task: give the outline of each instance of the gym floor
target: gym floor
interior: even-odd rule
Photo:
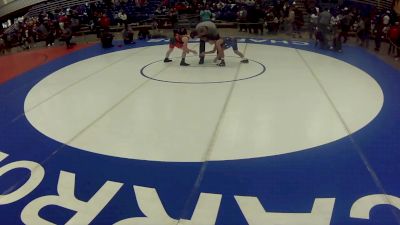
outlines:
[[[218,67],[213,62],[214,55],[207,56],[205,65],[198,65],[198,57],[190,54],[186,60],[191,66],[179,67],[181,51],[177,49],[173,52],[171,64],[162,62],[168,46],[168,39],[155,39],[126,46],[117,41],[114,48],[104,49],[98,44],[80,44],[73,50],[54,47],[0,57],[1,66],[0,105],[0,176],[0,208],[4,224],[180,224],[329,225],[389,225],[400,224],[399,140],[400,84],[399,69],[383,57],[359,47],[345,44],[343,53],[321,50],[308,41],[257,36],[239,38],[239,49],[251,62],[243,65],[230,49],[226,50],[226,67]],[[198,50],[198,42],[194,41],[190,47]]]

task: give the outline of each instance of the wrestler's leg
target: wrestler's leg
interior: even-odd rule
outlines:
[[[250,61],[246,58],[245,58],[243,53],[238,50],[237,41],[234,37],[232,40],[232,49],[236,55],[237,55],[242,59],[241,62],[243,63],[247,63]]]
[[[239,56],[240,58],[244,58],[243,52],[242,54],[239,50],[233,50],[235,54]]]
[[[220,58],[221,62],[217,65],[220,66],[225,66],[224,55],[224,41],[222,39],[218,39],[220,40],[217,40],[215,44],[217,49],[217,57]]]
[[[173,60],[169,59],[169,57],[170,55],[174,49],[175,48],[175,44],[176,42],[174,38],[171,38],[169,44],[169,48],[167,52],[165,57],[164,62],[170,62]]]
[[[172,52],[174,48],[172,47],[173,48],[170,47],[167,52],[165,57],[164,62],[170,62],[173,60],[169,59],[169,57]]]
[[[199,64],[204,64],[204,54],[202,57],[202,54],[200,54],[205,52],[205,40],[200,39],[199,53],[200,57]]]
[[[188,66],[191,65],[187,63],[186,64],[185,59],[187,52],[185,52],[182,48],[182,52],[180,65],[183,66]]]

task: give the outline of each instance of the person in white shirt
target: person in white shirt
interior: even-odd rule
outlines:
[[[382,21],[384,26],[388,26],[390,22],[390,15],[389,17],[390,12],[388,10],[385,15],[383,17],[383,21]]]
[[[294,29],[293,28],[294,25],[293,25],[295,18],[295,14],[294,7],[290,6],[292,7],[289,7],[289,9],[288,18],[287,16],[285,23],[286,21],[286,25],[287,33],[288,35],[292,35]]]
[[[309,39],[312,40],[314,36],[315,30],[317,26],[318,22],[318,14],[316,10],[312,10],[314,11],[311,14],[309,20],[310,18],[309,27]]]
[[[332,36],[334,36],[335,37],[338,32],[339,27],[341,18],[340,17],[339,13],[338,15],[332,15],[331,19],[330,24],[332,31]]]
[[[118,14],[118,17],[121,24],[126,24],[127,22],[127,15],[124,11],[120,11]]]

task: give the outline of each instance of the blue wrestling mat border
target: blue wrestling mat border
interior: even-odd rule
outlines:
[[[316,49],[312,43],[266,39],[239,39],[239,43],[265,44],[306,50],[330,56],[353,65],[365,71],[377,81],[383,90],[385,99],[383,107],[378,116],[364,128],[348,137],[317,147],[318,151],[305,150],[299,152],[263,158],[197,163],[173,163],[123,159],[86,152],[55,141],[38,132],[27,120],[24,114],[24,101],[30,89],[41,80],[55,71],[76,62],[99,55],[131,48],[167,44],[169,39],[156,39],[145,42],[141,41],[129,47],[102,49],[99,45],[91,46],[45,64],[0,86],[0,193],[0,210],[3,224],[155,224],[176,224],[179,219],[189,220],[186,224],[200,224],[196,220],[206,224],[231,225],[241,224],[272,225],[280,224],[287,225],[392,225],[399,224],[400,194],[400,116],[400,72],[361,48],[344,46],[344,54]]]

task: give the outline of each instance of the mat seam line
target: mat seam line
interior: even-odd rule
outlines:
[[[129,56],[125,58],[121,57],[115,61],[108,65],[88,74],[88,75],[74,82],[58,91],[49,97],[40,102],[36,104],[32,107],[28,109],[21,114],[15,118],[10,122],[14,122],[21,117],[26,114],[29,113],[41,105],[49,101],[59,95],[63,92],[79,84],[80,83],[85,81],[92,77],[93,77],[99,73],[104,71],[112,66],[113,66],[130,58],[134,55],[143,51],[149,48],[151,46],[147,47],[146,47],[141,51],[136,52]]]
[[[209,144],[208,145],[207,150],[202,160],[203,164],[200,169],[195,182],[192,189],[191,193],[186,201],[180,217],[175,225],[179,225],[182,221],[182,217],[187,216],[188,213],[186,209],[187,208],[189,203],[193,200],[195,192],[199,187],[203,179],[205,171],[208,165],[208,160],[215,144],[216,138],[220,129],[220,126],[224,117],[232,95],[234,87],[236,86],[236,82],[232,82],[229,89],[225,102],[215,127]],[[242,64],[239,64],[239,66],[234,77],[238,77],[240,69]],[[243,52],[244,55],[246,51],[248,45],[246,42],[245,45],[245,49]]]

